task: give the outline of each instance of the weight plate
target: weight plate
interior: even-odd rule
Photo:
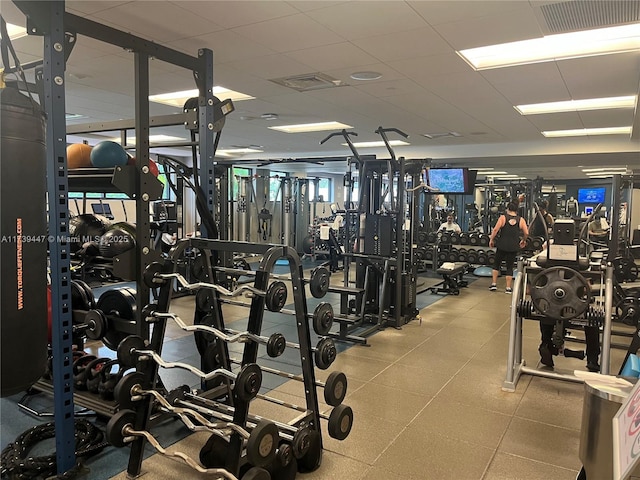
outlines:
[[[322,457],[322,453],[321,432],[314,430],[309,430],[307,451],[302,457],[298,459],[298,467],[300,472],[302,473],[315,471],[320,465]]]
[[[117,356],[119,364],[123,367],[128,368],[132,368],[136,366],[138,355],[132,352],[135,350],[145,350],[146,346],[144,340],[140,337],[135,335],[131,335],[124,338],[117,347]]]
[[[202,465],[206,468],[219,468],[224,467],[230,444],[227,440],[215,434],[212,434],[200,451],[199,458]]]
[[[286,303],[288,293],[286,285],[281,281],[276,281],[271,283],[268,287],[266,292],[265,299],[266,308],[270,311],[275,312],[279,312],[283,308]]]
[[[198,309],[205,312],[213,308],[213,299],[214,293],[210,289],[206,288],[202,288],[197,291],[196,296],[196,305]]]
[[[72,279],[71,284],[71,298],[72,310],[79,310],[86,311],[91,309],[91,306],[85,290],[79,283]]]
[[[328,290],[330,282],[330,274],[329,270],[325,267],[317,267],[312,271],[311,276],[309,282],[310,292],[314,298],[323,298],[326,294]]]
[[[279,333],[273,333],[269,338],[266,345],[266,349],[267,353],[270,357],[274,358],[278,357],[284,353],[286,346],[286,340],[283,334]]]
[[[328,426],[328,432],[331,437],[340,440],[344,440],[350,433],[353,423],[353,412],[350,406],[343,405],[337,405],[332,411],[329,417]]]
[[[143,280],[146,286],[152,289],[162,286],[167,281],[156,277],[156,275],[162,273],[163,267],[161,263],[157,262],[153,262],[144,269],[143,275]]]
[[[115,447],[120,448],[126,446],[125,439],[128,435],[122,430],[127,426],[133,429],[136,415],[134,411],[125,409],[126,410],[121,410],[114,414],[109,421],[106,427],[106,438],[109,443]]]
[[[326,380],[324,390],[324,398],[326,403],[331,406],[337,406],[341,404],[345,397],[347,392],[347,378],[344,373],[335,371],[331,373]]]
[[[114,397],[119,406],[120,409],[132,409],[136,403],[131,398],[133,394],[131,391],[133,387],[137,385],[141,388],[144,381],[144,375],[139,372],[132,372],[125,375],[119,380],[114,389]]]
[[[569,268],[557,266],[546,269],[534,277],[530,294],[534,306],[538,312],[554,320],[567,320],[577,317],[586,311],[590,303],[591,295],[591,289],[586,279],[578,272]]]
[[[253,399],[258,393],[261,387],[262,379],[262,371],[258,365],[254,363],[251,363],[243,366],[236,379],[233,391],[235,396],[241,400],[247,402]]]
[[[293,437],[292,442],[293,453],[295,458],[299,459],[306,455],[311,445],[311,439],[313,431],[308,427],[303,427],[298,429],[295,433]]]
[[[274,460],[279,440],[279,434],[278,427],[272,422],[265,420],[261,420],[252,431],[247,442],[246,447],[247,458],[250,464],[260,467],[266,466]]]
[[[334,311],[332,305],[327,302],[320,302],[314,310],[312,321],[314,330],[318,335],[323,336],[328,334],[333,324],[334,316]]]
[[[102,311],[108,319],[109,316],[116,316],[123,320],[127,320],[135,324],[136,314],[136,307],[135,290],[128,287],[121,287],[105,291],[100,297],[95,307]],[[117,350],[119,344],[129,334],[115,330],[116,325],[108,321],[107,326],[108,327],[102,339],[103,343],[109,348],[113,350]]]
[[[318,343],[314,355],[315,363],[318,368],[322,370],[326,370],[334,361],[337,355],[337,351],[333,340],[329,338],[322,338]]]
[[[107,326],[107,320],[102,311],[95,309],[97,310],[89,310],[85,316],[84,322],[87,326],[85,334],[88,338],[92,340],[100,340],[104,336],[108,329]]]
[[[262,468],[258,467],[251,467],[241,478],[241,480],[272,480],[270,473],[266,470]],[[279,478],[278,476],[273,478]],[[286,479],[281,479],[284,480]]]

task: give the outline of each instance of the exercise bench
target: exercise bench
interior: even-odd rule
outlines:
[[[445,262],[435,271],[439,274],[443,276],[443,281],[429,288],[430,291],[435,294],[440,293],[459,295],[461,287],[466,287],[469,283],[463,279],[463,275],[468,271],[470,264],[466,262]]]

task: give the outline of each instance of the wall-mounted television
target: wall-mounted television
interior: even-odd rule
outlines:
[[[429,168],[428,175],[429,186],[438,190],[433,193],[454,194],[462,194],[469,193],[473,190],[475,183],[475,175],[478,171],[470,171],[466,168]]]
[[[605,201],[606,187],[598,187],[596,188],[582,188],[578,189],[578,199],[577,199],[579,203],[591,203],[595,204],[600,203],[604,203]]]

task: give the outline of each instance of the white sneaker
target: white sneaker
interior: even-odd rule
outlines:
[[[496,291],[497,289],[497,288],[496,284],[491,284],[490,289],[490,291]]]

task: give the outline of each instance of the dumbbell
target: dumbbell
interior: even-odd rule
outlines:
[[[441,234],[440,241],[443,244],[448,244],[452,243],[452,236],[451,232],[444,232]]]
[[[231,406],[206,398],[193,394],[188,386],[185,385],[173,390],[167,394],[166,401],[171,405],[175,407],[181,407],[192,409],[204,415],[228,422],[233,422],[233,416],[235,413],[235,408]],[[300,458],[305,455],[310,445],[309,438],[312,431],[309,427],[299,427],[275,421],[270,421],[278,427],[280,439],[291,442],[293,454],[296,458]],[[264,417],[249,413],[248,418],[247,426],[252,425],[254,426],[266,420]]]
[[[113,446],[120,448],[135,440],[135,437],[143,437],[162,455],[176,458],[184,462],[198,472],[224,478],[238,480],[236,477],[223,468],[204,468],[183,452],[170,452],[163,448],[151,433],[145,430],[139,431],[134,429],[136,414],[133,410],[123,409],[113,415],[107,424],[106,431],[106,439]],[[275,448],[277,444],[274,440],[273,428],[277,429],[273,423],[269,426],[265,423],[256,434],[251,446],[252,460],[266,465],[275,459]],[[248,472],[241,478],[245,479],[249,478],[258,479],[255,475],[247,477]],[[254,466],[250,471],[255,469],[263,470]],[[247,445],[247,454],[249,454],[249,445]]]
[[[425,249],[422,247],[418,247],[414,249],[414,255],[417,261],[421,261],[425,260],[426,249]]]
[[[467,249],[463,248],[460,248],[458,251],[458,261],[461,262],[466,262],[467,260]]]
[[[427,233],[423,231],[419,231],[417,235],[417,242],[419,245],[423,245],[427,243],[428,241],[428,235]]]
[[[286,345],[286,338],[280,333],[274,333],[267,338],[253,334],[249,332],[236,332],[231,336],[213,327],[206,324],[187,325],[176,315],[172,313],[165,313],[153,311],[154,305],[148,305],[143,311],[143,318],[159,318],[172,319],[182,330],[187,331],[200,332],[220,339],[228,343],[243,342],[249,340],[266,345],[267,353],[270,357],[275,358],[280,356],[284,352]]]
[[[477,264],[478,262],[478,254],[475,249],[468,249],[467,252],[467,261],[472,264]]]
[[[451,244],[457,245],[461,244],[461,240],[460,236],[461,235],[456,232],[451,232],[453,233],[450,233],[451,238],[450,241]]]
[[[315,381],[315,386],[323,388],[325,401],[328,405],[335,406],[339,405],[345,398],[347,391],[347,378],[344,373],[336,371],[331,373],[327,378],[326,382]],[[304,377],[264,366],[260,366],[264,373],[265,372],[304,383]],[[231,359],[232,363],[236,364],[240,364],[242,363],[235,359]]]
[[[486,264],[493,267],[495,264],[495,252],[494,250],[491,250],[487,251],[487,260]]]
[[[325,338],[320,339],[316,346],[311,348],[311,351],[314,352],[314,358],[316,366],[325,371],[334,361],[337,355],[337,352],[334,341],[330,338],[325,337]],[[285,346],[297,349],[301,348],[300,344],[289,342],[285,342]],[[259,343],[263,343],[267,338],[257,336]],[[227,332],[232,334],[237,333],[234,330],[226,329]]]
[[[178,362],[167,362],[158,355],[155,351],[147,349],[144,340],[140,337],[132,335],[122,340],[118,346],[117,351],[118,361],[123,368],[131,368],[135,366],[138,358],[152,359],[160,366],[165,369],[174,368],[181,368],[189,371],[205,382],[214,378],[222,376],[234,381],[233,394],[241,400],[246,401],[253,399],[261,387],[262,377],[262,372],[259,366],[254,363],[247,364],[242,367],[241,371],[237,374],[225,369],[217,369],[210,372],[206,373],[189,364]]]
[[[490,236],[486,234],[480,234],[479,237],[479,245],[482,246],[486,247],[490,245],[489,244]]]
[[[437,241],[437,233],[435,232],[431,232],[427,234],[427,243],[431,244],[435,244]]]
[[[108,327],[108,323],[107,318],[101,310],[93,309],[86,312],[83,323],[72,324],[72,333],[83,333],[88,338],[92,340],[97,340],[102,339],[106,332]]]
[[[457,262],[458,260],[458,258],[459,252],[457,248],[453,248],[448,252],[448,256],[447,258],[449,262]]]
[[[531,245],[533,250],[538,250],[542,249],[542,245],[544,244],[545,239],[542,237],[534,237],[531,241]],[[527,240],[530,238],[528,236]]]
[[[484,250],[479,250],[477,253],[477,263],[479,263],[481,265],[486,265],[487,263],[487,255]]]
[[[438,259],[440,263],[446,262],[448,258],[448,251],[444,250],[440,250],[438,253]]]
[[[330,436],[338,440],[344,440],[350,433],[353,423],[353,412],[351,407],[341,404],[333,408],[329,417],[325,414],[319,414],[319,417],[328,421],[328,431]],[[271,397],[259,393],[256,398],[288,408],[306,413],[308,410],[301,406],[293,404]]]
[[[469,236],[469,245],[476,246],[478,246],[480,243],[480,239],[479,234],[475,233],[470,233]]]
[[[461,232],[460,235],[460,244],[463,245],[469,245],[469,233],[467,232]]]

